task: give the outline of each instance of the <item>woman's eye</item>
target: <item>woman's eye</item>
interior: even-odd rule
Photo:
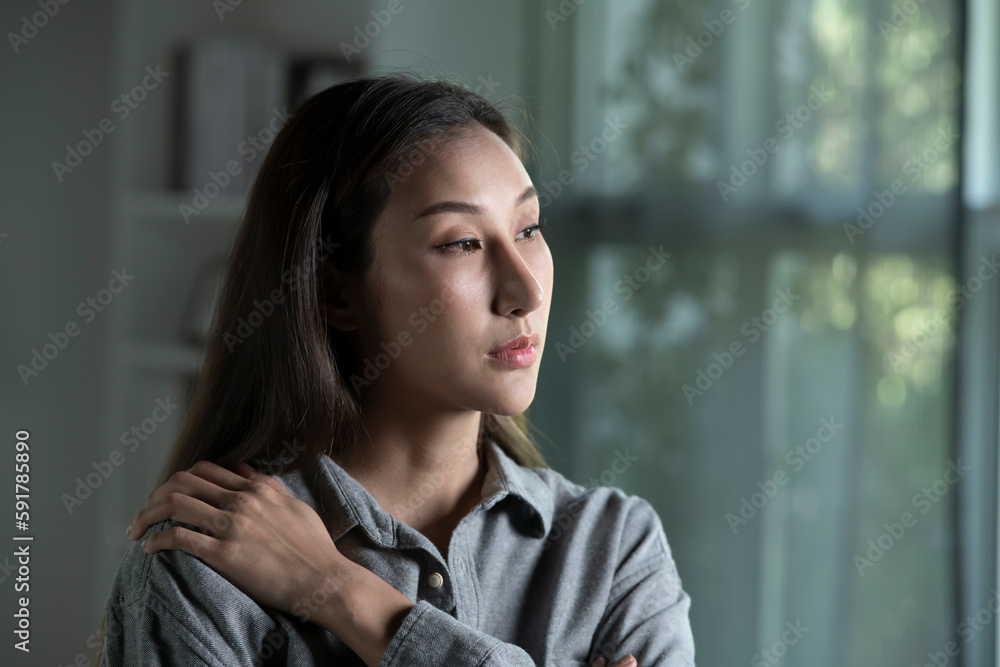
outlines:
[[[480,247],[480,242],[478,238],[471,237],[438,246],[437,248],[444,251],[455,251],[461,254],[469,254]],[[546,224],[543,218],[536,223],[524,229],[518,234],[518,238],[524,238],[530,241],[534,240],[537,234]]]
[[[465,253],[473,248],[473,244],[478,244],[479,240],[475,238],[467,238],[439,246],[440,249],[449,250],[456,250],[461,253]]]
[[[533,240],[537,232],[539,232],[545,226],[546,222],[544,219],[540,219],[538,222],[522,230],[521,234],[526,234],[525,238],[529,240]]]

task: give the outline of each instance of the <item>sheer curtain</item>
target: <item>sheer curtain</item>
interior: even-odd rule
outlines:
[[[895,0],[723,0],[712,3],[631,0],[611,2],[545,3],[552,14],[532,26],[539,47],[528,59],[540,91],[536,135],[541,154],[536,173],[556,264],[556,285],[535,421],[557,443],[572,443],[550,458],[578,480],[613,484],[651,500],[661,515],[680,573],[689,592],[699,665],[924,665],[956,639],[960,653],[957,491],[968,473],[956,457],[955,358],[957,327],[964,308],[999,283],[989,257],[959,266],[963,18],[960,3]]]

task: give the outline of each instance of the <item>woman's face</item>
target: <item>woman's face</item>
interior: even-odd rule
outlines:
[[[538,227],[539,203],[531,181],[516,154],[495,134],[477,123],[457,136],[439,141],[413,160],[420,163],[410,171],[404,168],[388,177],[394,185],[386,206],[373,228],[375,258],[367,283],[369,298],[379,300],[373,305],[362,299],[356,312],[362,357],[355,379],[363,404],[368,390],[402,408],[404,404],[510,415],[522,413],[533,400],[546,331],[553,280],[553,259]],[[510,365],[489,354],[523,334],[531,336],[536,350],[507,356],[518,358]],[[380,287],[378,297],[371,289],[376,280]]]

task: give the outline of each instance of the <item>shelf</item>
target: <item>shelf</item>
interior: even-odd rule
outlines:
[[[174,191],[141,190],[128,192],[123,198],[125,215],[132,219],[149,219],[169,222],[173,221],[179,224],[221,224],[234,225],[239,222],[246,202],[246,197],[228,197],[221,195],[211,201],[206,207],[199,211],[193,206],[194,194]],[[187,221],[181,209],[182,204],[198,212],[193,214],[185,210],[188,214]]]
[[[135,370],[143,370],[188,375],[196,375],[201,369],[202,348],[191,345],[168,343],[156,343],[131,341],[127,344],[125,360],[129,368]]]

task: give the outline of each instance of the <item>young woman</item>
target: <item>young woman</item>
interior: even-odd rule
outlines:
[[[491,666],[640,664],[644,667],[694,665],[688,594],[683,591],[660,520],[650,503],[612,487],[582,488],[547,467],[528,434],[525,411],[533,399],[550,306],[554,262],[541,232],[538,196],[522,164],[527,143],[515,125],[485,99],[456,85],[395,75],[349,81],[310,97],[277,136],[256,179],[231,258],[201,376],[184,426],[161,481],[126,533],[134,541],[120,566],[107,606],[103,665],[462,665]]]

